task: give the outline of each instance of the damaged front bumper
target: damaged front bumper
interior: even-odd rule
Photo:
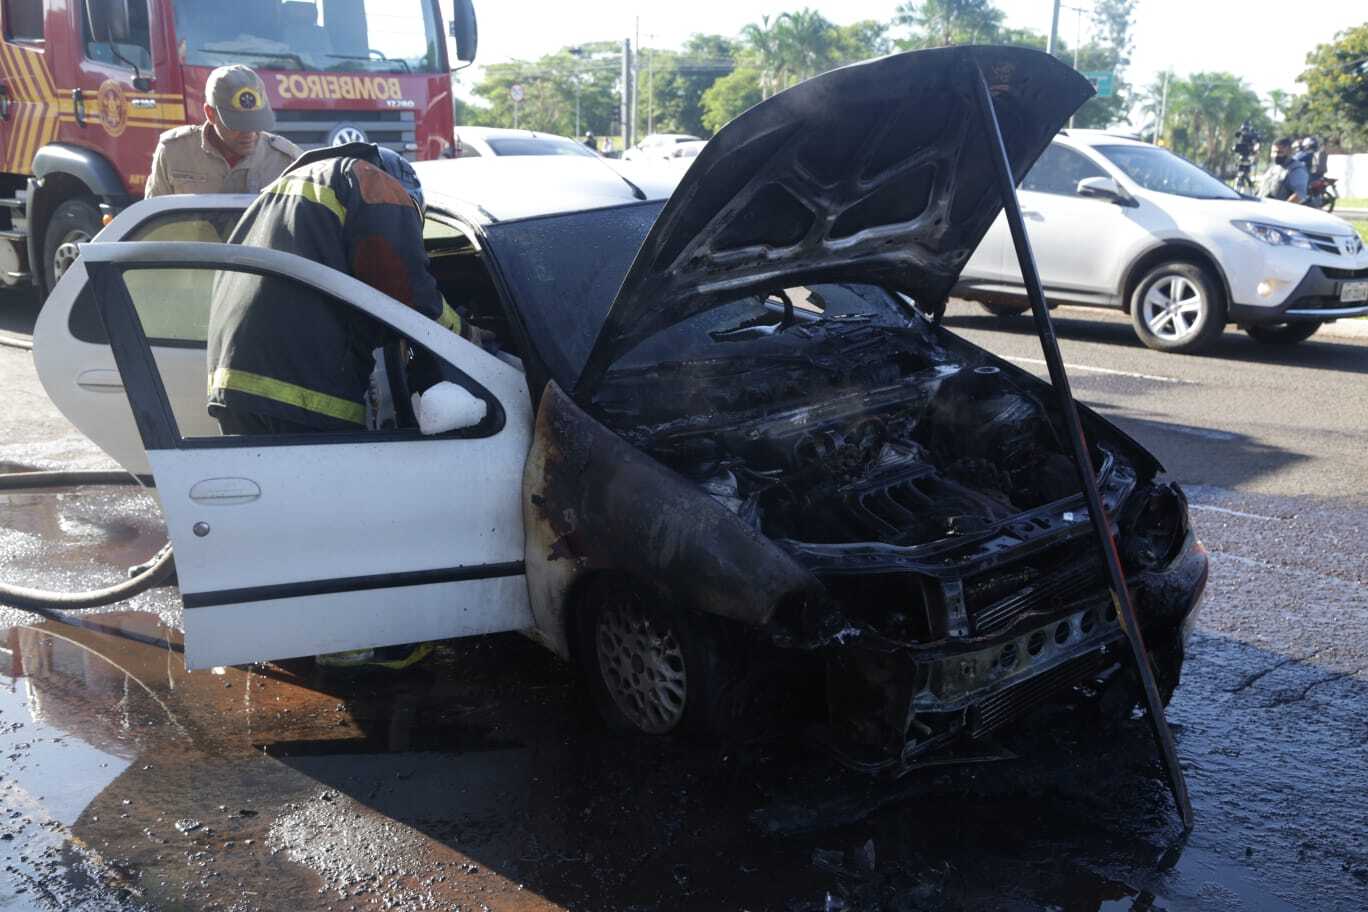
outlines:
[[[969,632],[929,641],[906,640],[867,623],[848,623],[821,649],[826,666],[827,723],[822,740],[845,765],[865,772],[897,775],[941,758],[943,751],[984,736],[1019,719],[1065,690],[1095,680],[1128,661],[1126,639],[1098,563],[1080,552],[1077,566],[1065,567],[1001,599],[970,609]],[[1208,562],[1205,550],[1189,531],[1178,554],[1163,568],[1131,574],[1128,583],[1158,677],[1175,679],[1207,578]],[[962,591],[976,582],[971,579],[940,580],[941,589]],[[1003,610],[1015,606],[1009,618]]]

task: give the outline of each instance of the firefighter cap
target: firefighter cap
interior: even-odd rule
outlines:
[[[274,114],[267,97],[264,83],[254,70],[244,65],[229,65],[216,68],[210,74],[205,86],[206,101],[214,108],[224,126],[232,130],[244,132],[256,132],[273,129],[275,122]]]

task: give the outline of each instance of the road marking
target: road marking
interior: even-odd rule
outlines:
[[[1237,517],[1269,521],[1279,521],[1278,518],[1239,511],[1221,507],[1201,504],[1190,503],[1189,508],[1193,510],[1200,510],[1219,513]]]
[[[1100,367],[1065,363],[1068,370],[1079,370],[1160,382],[1179,384],[1189,384],[1195,382],[1178,378],[1124,371]],[[1014,362],[1038,365],[1048,365],[1043,359],[1009,356],[1004,359]]]

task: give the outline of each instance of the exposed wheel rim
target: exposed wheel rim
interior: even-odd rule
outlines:
[[[91,235],[83,229],[76,228],[67,232],[55,250],[53,258],[53,279],[55,283],[75,261],[78,256],[78,245],[91,240]]]
[[[1169,342],[1178,342],[1188,339],[1199,331],[1202,317],[1206,310],[1207,303],[1201,288],[1194,282],[1185,276],[1173,274],[1162,277],[1153,283],[1145,295],[1142,304],[1142,315],[1145,325],[1154,336]]]
[[[613,601],[600,609],[595,638],[597,657],[602,679],[614,703],[633,726],[646,733],[659,734],[673,730],[683,718],[687,695],[687,676],[683,650],[673,630],[657,623],[640,611],[627,598]]]

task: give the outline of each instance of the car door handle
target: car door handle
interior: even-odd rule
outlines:
[[[1022,213],[1023,218],[1030,219],[1036,221],[1043,221],[1044,217],[1041,212],[1032,210],[1022,210],[1021,215]]]
[[[122,383],[121,376],[117,370],[103,369],[92,369],[81,372],[76,379],[77,386],[88,391],[105,393],[112,392],[121,392],[124,388]]]
[[[204,479],[194,484],[189,493],[190,500],[202,505],[219,506],[242,504],[257,500],[261,495],[260,487],[250,479],[234,477]]]

